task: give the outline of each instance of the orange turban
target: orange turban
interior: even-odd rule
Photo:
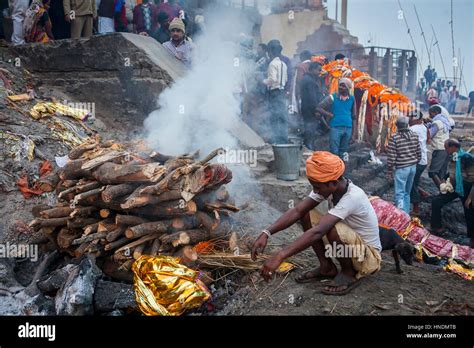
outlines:
[[[343,174],[345,170],[345,164],[341,158],[329,152],[325,151],[315,151],[313,155],[308,158],[306,162],[306,173],[307,177],[315,181],[323,183],[336,180],[340,178]]]

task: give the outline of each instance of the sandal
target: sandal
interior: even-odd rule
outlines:
[[[327,295],[341,296],[346,294],[348,293],[358,286],[359,286],[363,278],[362,279],[354,280],[351,278],[341,273],[339,273],[330,284],[328,284],[326,289],[323,289],[322,292],[323,293]],[[346,288],[342,290],[336,291],[332,291],[327,288],[335,288],[339,287],[341,286],[346,286]]]
[[[321,268],[316,268],[314,269],[306,272],[295,277],[295,281],[300,284],[304,283],[308,283],[314,281],[321,280],[334,279],[335,276],[325,275],[321,274],[320,269]]]

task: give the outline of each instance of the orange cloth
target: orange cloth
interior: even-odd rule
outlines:
[[[307,177],[315,181],[323,183],[336,180],[340,178],[343,174],[345,170],[345,164],[341,158],[329,152],[325,151],[315,151],[313,155],[308,158],[306,162],[306,171]]]

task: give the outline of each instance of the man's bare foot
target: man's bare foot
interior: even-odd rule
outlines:
[[[331,279],[335,277],[338,273],[337,267],[332,262],[324,267],[322,266],[306,272],[294,278],[297,283],[305,283],[318,280]]]
[[[334,280],[327,285],[322,291],[325,295],[336,295],[338,296],[347,294],[360,284],[361,279],[356,279],[355,276],[350,276],[340,272],[334,279]]]

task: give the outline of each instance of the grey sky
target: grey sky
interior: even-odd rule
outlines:
[[[412,44],[403,19],[399,19],[399,6],[397,0],[348,0],[348,28],[352,34],[358,37],[361,44],[365,46],[383,46],[413,49]],[[402,6],[414,39],[417,50],[424,70],[428,64],[428,57],[413,6],[416,6],[425,34],[429,49],[433,38],[431,24],[433,24],[440,46],[448,77],[453,76],[451,35],[450,24],[450,0],[399,0]],[[456,56],[461,49],[461,58],[464,58],[463,69],[463,74],[468,92],[474,89],[474,69],[473,65],[474,49],[474,0],[453,0],[454,38]],[[433,46],[431,50],[432,66],[435,67],[439,77],[444,75],[442,66],[437,47]],[[327,0],[327,4],[330,18],[334,18],[336,0]],[[465,86],[461,86],[461,93],[466,95]]]

